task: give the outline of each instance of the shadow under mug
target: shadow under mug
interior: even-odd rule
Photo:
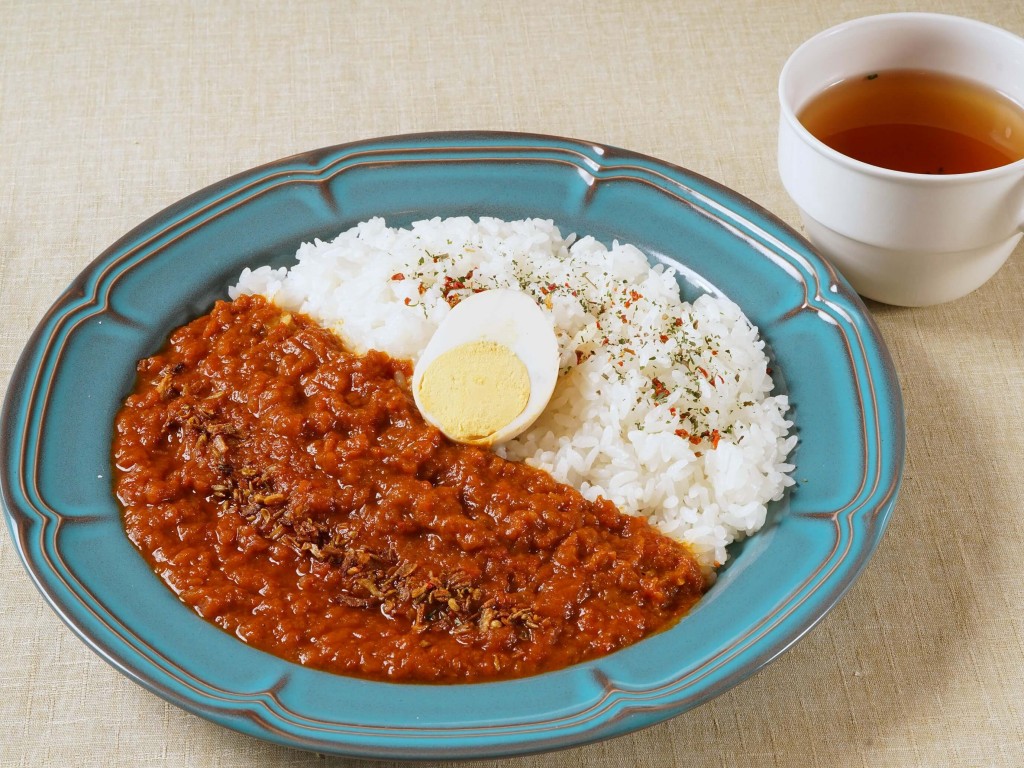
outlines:
[[[821,252],[833,262],[861,295],[889,304],[923,306],[957,299],[981,286],[1004,264],[1024,232],[1024,159],[986,171],[945,175],[914,174],[873,166],[841,154],[814,137],[796,118],[801,109],[825,88],[846,79],[892,69],[925,70],[967,78],[995,90],[1024,106],[1024,39],[999,28],[970,19],[931,13],[894,13],[856,19],[823,31],[800,46],[787,60],[779,79],[780,117],[778,160],[782,183],[798,207],[808,236]]]

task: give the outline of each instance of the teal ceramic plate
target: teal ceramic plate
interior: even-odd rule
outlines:
[[[16,366],[4,406],[1,452],[3,501],[12,536],[29,573],[53,609],[96,652],[128,677],[180,707],[247,734],[319,752],[383,758],[464,758],[543,751],[616,736],[679,714],[729,689],[780,654],[819,621],[853,583],[878,543],[895,503],[905,454],[902,402],[891,360],[863,305],[840,276],[788,227],[749,201],[705,178],[648,157],[587,142],[522,134],[441,133],[370,140],[297,155],[232,177],[180,201],[127,234],[87,267],[45,316]],[[253,649],[195,616],[157,579],[124,535],[111,484],[110,446],[115,412],[133,383],[135,362],[155,351],[173,328],[208,310],[245,265],[286,264],[302,240],[326,238],[376,214],[399,226],[431,216],[549,217],[565,230],[634,243],[655,259],[680,266],[684,295],[719,290],[737,302],[760,329],[769,346],[780,390],[789,393],[799,444],[792,455],[798,484],[770,510],[768,526],[740,547],[706,598],[676,627],[597,661],[519,681],[447,686],[379,684],[309,670]]]

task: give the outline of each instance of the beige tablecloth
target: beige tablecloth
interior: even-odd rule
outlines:
[[[5,386],[18,354],[45,310],[83,266],[134,225],[187,194],[232,173],[296,152],[367,137],[443,129],[519,130],[589,139],[657,156],[721,181],[798,226],[796,211],[781,187],[775,165],[777,74],[790,51],[809,35],[842,20],[881,11],[919,9],[973,16],[1024,35],[1024,4],[1002,0],[948,0],[896,3],[891,0],[750,0],[578,3],[538,0],[501,3],[242,2],[3,2],[0,11],[0,384]],[[1024,249],[1019,248],[991,283],[961,301],[922,310],[869,305],[895,358],[905,397],[908,437],[906,479],[888,532],[862,578],[831,614],[793,649],[743,684],[694,711],[633,735],[555,754],[486,763],[513,766],[1024,766],[1024,472],[1022,382],[1024,378]],[[74,637],[34,590],[6,533],[0,534],[0,766],[175,766],[234,767],[356,764],[275,746],[225,730],[169,705],[118,674]]]

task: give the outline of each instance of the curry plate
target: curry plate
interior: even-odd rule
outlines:
[[[466,758],[537,752],[617,736],[682,713],[733,687],[784,651],[819,621],[851,586],[878,545],[896,501],[904,459],[904,420],[899,387],[890,357],[864,306],[841,276],[798,235],[763,209],[706,178],[649,157],[589,142],[524,134],[444,133],[383,138],[308,152],[247,171],[189,196],[129,232],[87,267],[42,319],[13,373],[2,416],[0,483],[10,531],[28,572],[50,605],[81,639],[118,670],[164,699],[223,726],[279,743],[321,752],[379,758]],[[167,589],[125,537],[112,487],[111,444],[115,412],[133,384],[136,361],[157,351],[172,329],[209,310],[245,266],[288,264],[301,241],[330,237],[376,214],[398,227],[428,217],[453,215],[551,218],[563,231],[634,243],[653,259],[678,267],[684,299],[703,291],[723,293],[739,304],[767,341],[778,389],[790,396],[797,446],[791,455],[797,484],[769,508],[769,521],[759,534],[732,548],[729,564],[696,609],[672,628],[604,658],[528,679],[467,685],[400,685],[342,677],[298,666],[249,647],[191,612]]]

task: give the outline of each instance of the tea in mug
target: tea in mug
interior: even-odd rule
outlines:
[[[1024,158],[1024,108],[1001,93],[967,79],[946,74],[917,70],[884,70],[845,80],[827,88],[807,104],[798,115],[798,119],[814,136],[833,149],[854,159],[887,169],[922,174],[958,174],[989,170]]]

